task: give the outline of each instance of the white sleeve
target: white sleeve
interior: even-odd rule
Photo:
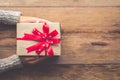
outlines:
[[[22,67],[22,64],[18,56],[17,55],[13,55],[7,58],[1,59],[0,60],[0,73],[13,69],[19,68]]]

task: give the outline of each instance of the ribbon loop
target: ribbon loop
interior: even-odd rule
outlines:
[[[33,51],[39,49],[39,48],[42,44],[43,43],[38,43],[36,44],[31,46],[27,48],[26,47],[27,53],[28,53]]]
[[[42,40],[42,37],[37,35],[29,34],[25,33],[23,38],[17,38],[17,40]]]
[[[56,36],[57,34],[58,36],[58,32],[55,30],[53,31],[50,33],[49,33],[48,37],[51,38]]]
[[[34,28],[32,32],[33,34],[37,35],[44,36],[43,33],[41,33],[38,29]]]
[[[45,23],[44,22],[43,29],[43,33],[44,33],[48,34],[49,32],[49,28],[47,24]]]

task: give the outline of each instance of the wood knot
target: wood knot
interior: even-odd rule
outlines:
[[[96,46],[107,46],[109,44],[105,42],[91,42],[91,45]]]

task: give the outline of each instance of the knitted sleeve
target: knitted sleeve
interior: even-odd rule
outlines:
[[[21,61],[20,60],[18,56],[17,55],[13,55],[7,58],[1,59],[0,60],[0,73],[10,70],[16,68],[22,67]]]
[[[19,20],[19,18],[21,14],[21,12],[11,11],[7,11],[9,10],[5,11],[7,10],[0,10],[0,24],[2,24],[15,25]]]
[[[7,58],[1,59],[0,60],[0,73],[5,72],[3,71],[7,71],[11,69],[22,67],[22,65],[18,56],[17,55],[13,55]],[[0,24],[2,24],[15,25],[19,20],[19,18],[21,14],[21,12],[11,11],[0,10]]]

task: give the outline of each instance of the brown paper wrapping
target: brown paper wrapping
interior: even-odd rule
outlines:
[[[42,29],[44,23],[18,23],[17,26],[17,38],[22,38],[24,35],[24,33],[32,33],[32,31],[35,27],[36,28],[40,31],[43,32]],[[16,51],[17,55],[22,56],[34,56],[38,55],[34,52],[36,51],[33,51],[29,53],[28,54],[26,48],[33,45],[34,44],[39,43],[37,41],[33,41],[23,40],[17,40],[17,53]],[[59,34],[55,37],[61,38],[60,37],[60,24],[58,23],[48,23],[50,30],[50,32],[54,30],[57,30]],[[54,52],[54,56],[58,56],[61,55],[61,44],[55,45],[53,43],[52,47]],[[45,51],[43,51],[43,53],[42,51],[40,55],[43,56],[45,55]]]

